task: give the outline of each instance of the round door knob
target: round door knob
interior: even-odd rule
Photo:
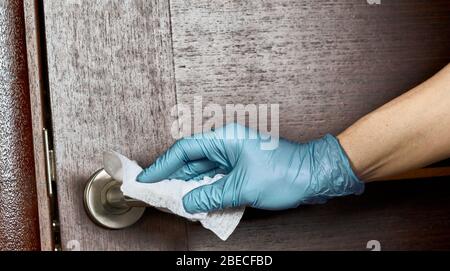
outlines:
[[[92,221],[101,226],[110,229],[122,229],[130,226],[137,222],[143,215],[147,205],[144,203],[124,196],[120,189],[121,182],[113,179],[104,169],[100,169],[92,175],[86,184],[84,192],[84,204],[86,212]]]

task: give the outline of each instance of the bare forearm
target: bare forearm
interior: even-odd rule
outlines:
[[[411,169],[422,167],[450,156],[450,65],[447,65],[443,70],[425,82],[360,119],[338,136],[339,141],[347,154],[357,175],[364,181],[370,181],[404,172]]]

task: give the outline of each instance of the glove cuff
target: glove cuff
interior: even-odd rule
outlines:
[[[354,194],[359,195],[364,192],[365,185],[358,178],[351,167],[350,162],[339,142],[337,138],[330,134],[326,134],[323,138],[309,142],[311,153],[318,169],[321,173],[313,177],[310,189],[312,189],[311,196],[305,199],[304,203],[311,204],[322,203],[326,202],[329,198]]]
[[[328,134],[323,137],[324,142],[325,140],[330,149],[331,154],[336,157],[335,160],[336,161],[335,165],[339,170],[343,174],[344,180],[339,180],[333,173],[331,177],[333,183],[338,186],[342,186],[343,191],[342,192],[346,194],[354,194],[359,195],[363,193],[365,188],[364,182],[359,179],[354,172],[351,166],[350,161],[347,155],[336,137],[330,134]]]

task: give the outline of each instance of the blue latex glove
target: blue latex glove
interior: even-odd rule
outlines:
[[[246,206],[263,209],[274,210],[293,208],[303,204],[324,203],[328,198],[353,194],[361,194],[364,189],[364,183],[360,182],[352,170],[345,154],[336,138],[331,135],[327,135],[320,139],[303,144],[292,142],[281,138],[278,147],[273,150],[261,150],[261,135],[253,130],[237,124],[231,124],[211,132],[197,135],[177,141],[173,146],[152,165],[141,173],[136,180],[140,182],[154,182],[168,178],[185,179],[201,179],[206,175],[211,177],[218,173],[228,174],[213,184],[199,187],[186,194],[183,199],[183,204],[188,213],[206,212],[229,207]],[[242,138],[242,133],[247,133],[245,139]]]

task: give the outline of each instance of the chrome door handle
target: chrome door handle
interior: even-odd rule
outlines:
[[[121,182],[113,179],[104,169],[100,169],[91,176],[86,184],[84,191],[84,206],[87,213],[91,220],[101,226],[110,229],[122,229],[130,226],[137,222],[142,216],[145,210],[148,205],[146,203],[124,196],[120,189]]]

